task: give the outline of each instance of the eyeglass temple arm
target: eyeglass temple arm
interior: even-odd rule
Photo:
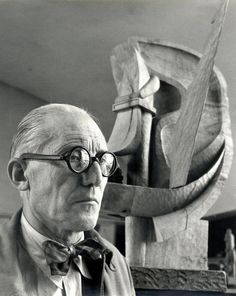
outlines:
[[[25,153],[20,156],[20,159],[24,160],[28,159],[45,160],[64,160],[66,157],[62,155],[47,155],[37,154]]]

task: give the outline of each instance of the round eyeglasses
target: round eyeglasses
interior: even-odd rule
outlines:
[[[77,146],[71,150],[59,155],[50,155],[30,153],[25,153],[20,156],[20,159],[25,160],[48,160],[52,161],[53,160],[58,161],[62,160],[66,162],[70,170],[75,173],[79,174],[85,172],[92,165],[94,161],[98,162],[100,166],[103,177],[110,177],[116,170],[118,166],[117,160],[115,155],[111,152],[106,151],[99,153],[94,157],[91,156],[88,150],[81,146]]]

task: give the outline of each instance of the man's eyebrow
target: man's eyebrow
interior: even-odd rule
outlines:
[[[56,149],[54,154],[63,154],[67,152],[70,152],[73,148],[77,147],[81,146],[80,147],[84,148],[89,151],[89,154],[90,152],[91,154],[90,149],[89,149],[83,145],[64,145],[64,146],[60,148],[57,151]],[[102,154],[104,152],[109,151],[106,149],[104,149],[100,147],[97,147],[96,151],[96,155]]]
[[[83,147],[87,149],[88,144],[88,140],[80,138],[76,138],[76,140],[78,140],[82,143],[76,144],[74,140],[75,139],[70,139],[70,141],[69,141],[64,144],[60,145],[60,146],[55,148],[54,152],[60,154],[61,154],[70,150],[74,148],[74,147],[78,147],[79,146]]]
[[[79,146],[77,145],[62,145],[64,146],[59,147],[61,148],[55,149],[54,153],[57,154],[62,154],[68,152],[73,149],[73,148]]]

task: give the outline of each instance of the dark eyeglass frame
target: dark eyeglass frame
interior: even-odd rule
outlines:
[[[72,149],[61,154],[55,155],[40,154],[34,153],[23,153],[19,158],[19,159],[24,160],[47,160],[64,161],[66,162],[69,169],[73,172],[77,174],[80,174],[84,172],[90,168],[94,161],[97,161],[100,166],[100,161],[104,154],[111,154],[114,158],[114,162],[113,167],[110,174],[106,175],[102,172],[102,168],[101,171],[103,176],[105,177],[109,177],[114,174],[116,170],[118,167],[118,162],[116,157],[114,153],[107,151],[101,152],[96,155],[96,156],[92,157],[87,149],[81,146],[77,146],[72,148]],[[79,148],[80,148],[86,151],[89,157],[89,163],[87,167],[83,170],[79,172],[73,169],[70,162],[70,157],[74,150],[78,149]]]

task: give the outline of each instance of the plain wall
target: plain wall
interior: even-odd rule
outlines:
[[[32,109],[46,103],[44,101],[17,89],[15,89],[5,84],[0,83],[0,169],[1,167],[0,174],[0,216],[5,213],[10,214],[14,213],[21,205],[21,200],[17,191],[11,185],[7,175],[7,165],[9,158],[9,154],[12,137],[16,131],[16,127],[21,118]]]

